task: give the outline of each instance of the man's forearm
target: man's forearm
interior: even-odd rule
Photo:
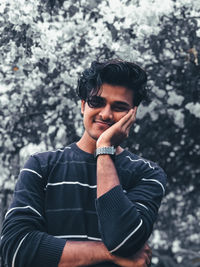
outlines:
[[[105,261],[110,261],[112,260],[112,256],[108,251],[104,244],[102,242],[88,241],[68,241],[65,246],[59,263],[58,267],[73,267],[89,265]]]
[[[97,159],[97,198],[104,194],[110,190],[114,187],[120,184],[117,172],[113,161],[109,155],[99,155]]]
[[[146,267],[150,263],[151,255],[151,251],[147,244],[135,255],[130,258],[125,258],[117,257],[109,253],[105,245],[101,242],[85,241],[68,241],[65,246],[59,263],[58,267],[74,267],[90,265],[106,261],[110,261],[120,266],[127,267]]]
[[[139,212],[137,211],[136,207],[129,199],[127,195],[123,191],[118,175],[115,165],[112,159],[109,155],[99,155],[97,161],[97,193],[96,208],[100,227],[99,227],[103,242],[111,253],[113,253],[116,255],[124,257],[128,257],[132,255],[138,251],[146,241],[148,237],[146,233],[145,224],[144,224]]]

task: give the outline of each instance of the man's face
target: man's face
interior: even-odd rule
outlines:
[[[130,109],[133,108],[133,91],[122,86],[115,86],[108,84],[104,83],[101,88],[99,95],[91,97],[87,103],[82,99],[81,107],[81,111],[84,117],[85,134],[90,142],[91,138],[96,141],[102,133],[112,125],[118,121],[127,114]]]

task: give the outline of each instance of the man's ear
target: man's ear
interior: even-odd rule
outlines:
[[[85,106],[85,102],[86,104],[85,100],[81,100],[81,114],[84,114]]]

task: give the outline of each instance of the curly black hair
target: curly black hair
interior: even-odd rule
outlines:
[[[88,97],[92,95],[97,95],[102,85],[105,83],[115,86],[122,86],[134,91],[133,92],[133,105],[138,106],[142,100],[146,98],[147,94],[147,89],[146,85],[147,81],[147,75],[145,71],[135,63],[130,62],[117,59],[113,59],[102,62],[92,61],[90,68],[85,69],[81,75],[78,81],[77,92],[78,96],[83,100],[87,101]]]

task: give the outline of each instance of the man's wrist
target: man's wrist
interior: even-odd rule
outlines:
[[[96,145],[96,149],[102,147],[109,147],[113,145],[109,142],[99,142],[97,141]]]
[[[117,150],[113,147],[115,146],[101,146],[103,147],[99,147],[96,149],[94,154],[95,158],[99,156],[100,155],[109,155],[113,157],[115,155],[116,151]]]

